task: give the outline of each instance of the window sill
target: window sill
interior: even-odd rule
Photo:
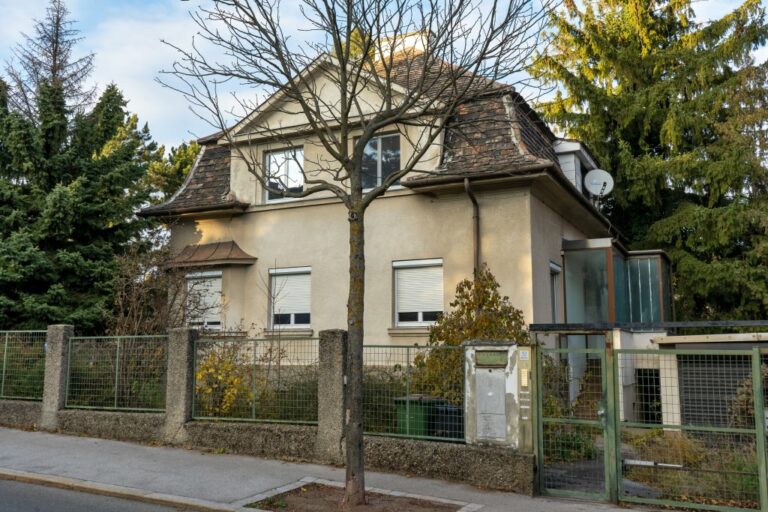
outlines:
[[[298,327],[294,328],[288,327],[280,329],[264,329],[262,334],[266,338],[282,338],[287,339],[310,338],[312,337],[314,333],[313,329],[304,327]]]
[[[388,328],[388,333],[390,337],[428,337],[430,330],[430,326],[416,326],[404,327],[399,327]]]

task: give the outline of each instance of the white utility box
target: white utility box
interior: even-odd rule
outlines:
[[[470,444],[492,444],[532,452],[532,418],[531,370],[533,359],[531,346],[519,346],[510,342],[478,340],[464,342],[465,352],[465,432],[466,442]]]

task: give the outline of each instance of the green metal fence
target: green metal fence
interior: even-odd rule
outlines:
[[[7,399],[41,400],[43,393],[46,331],[0,331],[0,341],[2,353],[0,360],[0,398]]]
[[[768,507],[766,490],[765,423],[763,391],[763,377],[768,371],[768,366],[763,366],[759,349],[748,350],[616,350],[614,369],[618,378],[613,397],[617,405],[617,451],[621,454],[617,468],[620,500],[635,503],[717,510],[762,510]]]
[[[678,508],[725,511],[768,510],[768,493],[766,441],[766,399],[768,387],[768,353],[759,349],[613,349],[612,332],[570,333],[560,335],[558,346],[583,347],[588,336],[604,336],[606,349],[538,347],[536,373],[538,486],[543,494],[606,500]]]
[[[540,347],[537,351],[538,415],[539,483],[540,488],[544,494],[568,497],[582,497],[590,499],[610,499],[610,470],[606,462],[606,440],[609,434],[605,419],[607,403],[604,398],[608,381],[605,360],[605,351],[585,348],[555,349]]]
[[[456,442],[464,442],[464,348],[451,346],[404,346],[366,345],[364,349],[363,406],[365,433],[371,434]]]
[[[144,411],[162,411],[165,407],[165,391],[168,336],[153,336],[75,337],[70,338],[68,348],[69,360],[67,381],[66,408]]]
[[[317,339],[267,339],[214,338],[196,340],[195,345],[195,394],[193,416],[197,419],[216,419],[240,421],[273,422],[300,424],[317,424],[319,343]]]

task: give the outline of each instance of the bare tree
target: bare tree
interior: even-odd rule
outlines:
[[[365,503],[362,408],[363,337],[365,266],[364,233],[366,208],[394,184],[411,172],[433,172],[437,165],[434,149],[440,145],[447,123],[454,125],[461,106],[490,95],[509,93],[541,44],[540,37],[552,0],[303,0],[289,3],[276,0],[215,0],[212,6],[191,13],[200,30],[190,49],[173,45],[179,56],[172,69],[163,74],[160,82],[186,96],[194,112],[221,132],[221,138],[268,193],[287,198],[299,198],[318,193],[335,196],[347,208],[349,227],[349,283],[347,309],[349,352],[345,406],[346,483],[345,508]],[[364,173],[365,150],[371,140],[383,131],[396,130],[407,143],[407,158],[400,161],[400,169],[374,181]],[[267,163],[255,157],[258,142],[268,140],[296,147],[296,132],[305,134],[302,145],[315,144],[318,156],[295,160],[300,178],[285,169],[285,162]],[[285,30],[280,8],[297,5],[306,26],[299,39]],[[270,94],[262,105],[235,95],[224,97],[223,89],[237,84]],[[277,112],[301,120],[289,129],[268,120],[268,112]],[[240,121],[230,127],[232,118]]]
[[[78,36],[79,31],[72,27],[75,22],[69,19],[69,12],[62,0],[50,0],[44,19],[35,21],[33,36],[22,34],[24,41],[12,50],[14,61],[6,63],[6,71],[10,84],[9,104],[12,109],[21,112],[28,120],[37,121],[38,115],[37,96],[40,86],[44,84],[61,86],[68,106],[72,112],[78,112],[94,98],[95,88],[86,88],[84,84],[93,71],[94,54],[90,53],[78,58],[73,57],[73,49],[82,38]]]
[[[188,275],[202,269],[175,266],[167,241],[167,231],[163,228],[147,230],[141,243],[134,243],[127,246],[126,251],[116,259],[115,288],[113,309],[109,324],[109,334],[121,336],[165,334],[169,328],[180,327],[211,313],[221,314],[223,296],[208,298],[211,293],[200,280],[188,280]]]

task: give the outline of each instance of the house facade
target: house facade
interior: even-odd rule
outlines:
[[[628,255],[613,255],[617,234],[584,193],[583,175],[597,165],[584,146],[576,141],[559,139],[513,88],[505,87],[461,107],[457,116],[425,154],[414,171],[372,203],[366,214],[366,265],[365,340],[366,344],[409,344],[426,342],[430,325],[450,306],[458,282],[471,277],[478,262],[487,264],[514,305],[523,311],[527,323],[566,322],[570,302],[601,301],[592,317],[581,315],[585,321],[600,313],[605,321],[619,319],[615,306],[622,291],[610,268],[598,264],[600,294],[571,283],[567,294],[564,250],[598,240],[610,250],[598,247],[614,267]],[[170,222],[175,266],[190,267],[189,281],[202,285],[203,297],[212,307],[188,322],[214,329],[245,330],[255,336],[315,337],[320,330],[345,327],[349,254],[347,210],[338,198],[323,192],[294,200],[266,190],[247,168],[236,145],[248,146],[248,155],[286,178],[281,182],[296,192],[317,163],[329,158],[318,142],[301,129],[300,112],[286,100],[273,97],[260,107],[256,115],[237,126],[234,138],[218,134],[201,139],[202,151],[180,190],[165,203],[144,209],[141,215],[162,217]],[[373,187],[410,157],[414,127],[393,126],[369,143],[365,153],[365,184]],[[596,272],[582,261],[568,279],[582,283]],[[256,124],[273,126],[268,134],[253,130]],[[315,77],[316,83],[324,80],[321,72]]]

